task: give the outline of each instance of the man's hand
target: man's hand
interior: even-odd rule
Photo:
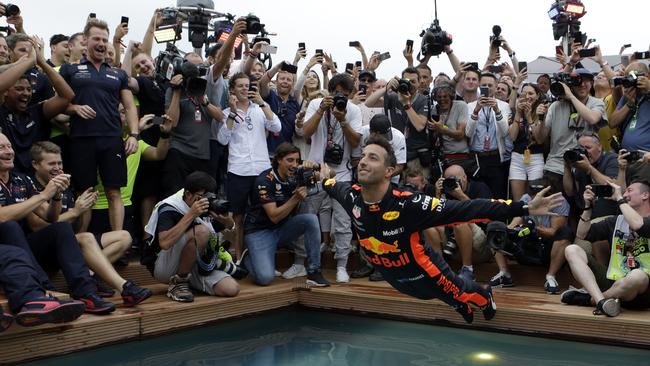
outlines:
[[[626,87],[628,88],[624,88],[624,95],[628,108],[634,108],[636,104],[637,94],[637,89],[634,87]]]
[[[153,114],[149,114],[145,115],[141,118],[140,119],[138,123],[138,128],[140,132],[141,132],[153,126],[153,118],[156,116]]]
[[[125,145],[124,148],[126,156],[128,156],[134,153],[138,150],[138,141],[135,137],[131,136],[125,141]]]
[[[403,51],[403,55],[406,60],[409,66],[413,64],[413,51],[412,47],[405,46],[405,48]]]
[[[195,201],[192,205],[190,209],[190,212],[194,219],[195,218],[199,217],[207,212],[208,212],[209,204],[209,200],[206,198],[202,198],[200,199]]]
[[[613,195],[607,199],[610,199],[614,201],[617,201],[623,198],[622,190],[621,186],[620,186],[616,184],[611,181],[606,182],[611,186],[613,191]]]
[[[122,24],[118,24],[115,30],[113,40],[114,42],[118,42],[122,40],[123,37],[127,35],[129,30],[128,23],[120,23]]]
[[[554,215],[551,210],[562,205],[562,193],[559,192],[546,197],[545,196],[552,187],[548,186],[535,195],[535,197],[528,203],[529,216],[539,216]]]
[[[79,116],[84,119],[93,119],[96,117],[96,113],[94,109],[88,105],[73,105],[74,114],[75,113]]]
[[[580,154],[580,160],[576,161],[574,164],[575,168],[584,172],[589,172],[592,166],[586,156],[582,154]]]
[[[165,133],[170,133],[173,127],[172,125],[172,121],[169,116],[165,114],[165,115],[161,116],[164,118],[164,122],[159,126],[160,130],[160,132]]]
[[[242,35],[246,28],[246,20],[242,18],[242,19],[237,20],[233,25],[231,34],[233,34],[233,36],[237,36]],[[249,44],[247,43],[249,42],[244,42],[245,45]]]
[[[69,187],[70,183],[70,175],[62,173],[52,178],[45,187],[41,194],[43,194],[48,201],[53,198],[55,194],[65,191]]]
[[[564,82],[560,82],[563,88],[565,93],[564,98],[565,100],[569,100],[574,96],[569,86],[567,86]]]
[[[436,181],[435,185],[436,197],[441,197],[443,190],[443,183],[444,179],[445,178],[441,177]]]
[[[169,82],[173,89],[179,90],[183,83],[183,76],[180,74],[176,75],[174,75]]]
[[[618,153],[617,159],[619,170],[626,170],[626,169],[628,165],[627,157],[630,153],[625,149],[620,149]]]
[[[644,94],[646,94],[650,92],[650,79],[646,76],[638,76],[636,88],[637,89]]]
[[[300,186],[302,187],[297,187],[295,191],[294,192],[294,196],[295,196],[300,200],[302,201],[303,200],[307,197],[307,190],[305,186]]]
[[[322,99],[322,100],[319,107],[319,112],[322,114],[326,112],[328,110],[332,109],[333,105],[333,97],[331,96],[327,96]]]
[[[237,105],[238,99],[235,95],[231,94],[229,97],[228,102],[229,107],[231,112],[233,113],[237,113]]]
[[[96,192],[92,186],[86,190],[76,199],[75,203],[75,207],[81,213],[85,212],[92,208],[96,201],[98,197],[98,192]]]
[[[332,108],[332,114],[336,119],[340,124],[346,120],[347,109],[342,110],[342,111],[337,108]]]
[[[218,214],[214,212],[210,211],[209,214],[212,219],[217,221],[221,223],[226,229],[229,229],[233,227],[235,223],[231,213],[225,214]]]
[[[252,52],[256,54],[260,54],[261,52],[262,46],[267,45],[269,45],[269,43],[265,41],[259,41],[253,45]]]
[[[264,103],[264,101],[259,92],[259,88],[257,88],[253,90],[249,90],[248,95],[249,99],[255,103],[259,105]]]
[[[377,54],[371,56],[368,62],[367,69],[373,71],[377,69],[381,63],[382,62],[379,58]]]

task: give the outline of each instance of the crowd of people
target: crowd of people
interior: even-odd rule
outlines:
[[[50,58],[46,60],[44,39],[26,33],[21,13],[6,16],[13,31],[0,38],[0,244],[0,279],[12,312],[2,312],[2,330],[14,319],[22,326],[71,321],[84,313],[109,314],[116,306],[105,298],[120,292],[125,306],[136,306],[151,296],[150,290],[120,276],[114,267],[128,264],[130,254],[138,256],[157,281],[169,284],[167,295],[175,301],[192,302],[196,291],[216,296],[238,296],[238,280],[248,276],[259,286],[270,285],[275,277],[304,278],[310,286],[330,286],[321,269],[322,252],[334,252],[337,283],[347,284],[353,276],[387,281],[400,291],[421,298],[442,298],[471,322],[473,306],[482,309],[487,320],[494,315],[491,288],[516,286],[507,262],[548,267],[540,284],[566,304],[595,307],[595,313],[616,316],[622,307],[650,307],[650,105],[647,61],[632,58],[628,65],[608,65],[597,46],[592,60],[602,68],[597,74],[583,67],[579,41],[572,44],[570,54],[557,53],[559,79],[543,74],[533,81],[505,38],[490,43],[486,64],[462,62],[450,44],[441,48],[456,74],[432,73],[428,56],[414,64],[412,42],[403,49],[405,66],[400,76],[381,74],[382,54],[368,55],[359,41],[354,44],[361,60],[342,69],[328,53],[309,54],[299,46],[293,60],[279,62],[269,68],[259,59],[269,42],[248,40],[246,19],[237,19],[224,40],[210,46],[205,55],[187,51],[177,73],[164,77],[152,52],[153,34],[162,21],[162,11],[155,10],[143,40],[127,42],[128,22],[118,24],[112,33],[106,22],[89,17],[84,29],[72,35],[55,34],[49,38]],[[61,269],[74,300],[62,300],[46,295],[53,287],[46,273]],[[484,287],[476,283],[474,264],[496,260],[499,270]],[[284,273],[276,270],[276,251],[283,246],[291,248],[295,261]],[[583,289],[567,288],[555,276],[566,262]],[[355,272],[348,272],[348,258],[358,249],[362,261]],[[451,258],[462,263],[457,275],[445,264]],[[235,59],[237,43],[241,42],[241,59]],[[500,62],[500,47],[509,61]],[[0,16],[8,10],[0,4]]]

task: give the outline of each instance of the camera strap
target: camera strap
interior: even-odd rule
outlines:
[[[334,145],[334,132],[336,128],[336,124],[332,125],[332,122],[331,113],[328,109],[325,116],[327,125],[327,145],[331,147],[332,146]]]

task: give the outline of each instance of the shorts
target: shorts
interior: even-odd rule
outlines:
[[[606,291],[616,282],[606,277],[608,268],[597,261],[594,256],[587,254],[588,261],[588,265],[595,277],[597,283],[601,291]],[[649,285],[645,292],[637,296],[631,301],[621,301],[621,306],[628,309],[643,309],[650,308],[650,287]]]
[[[240,176],[230,172],[228,172],[227,179],[227,198],[230,203],[230,209],[233,214],[244,214],[248,205],[249,196],[253,189],[257,176]]]
[[[70,139],[70,171],[74,188],[78,192],[82,192],[88,188],[96,186],[98,182],[97,175],[98,172],[104,187],[111,188],[118,188],[126,186],[127,180],[126,157],[124,150],[124,141],[119,137],[75,137]]]
[[[531,181],[540,179],[543,177],[544,159],[543,154],[531,154],[529,163],[524,165],[524,157],[522,153],[512,152],[509,173],[509,179],[514,180]]]
[[[156,280],[163,283],[168,283],[170,278],[177,273],[182,251],[187,243],[187,237],[185,234],[169,249],[160,251],[155,262],[153,275]],[[213,288],[215,285],[225,278],[230,277],[227,273],[219,270],[214,270],[207,276],[200,275],[198,269],[198,265],[195,264],[190,271],[191,275],[190,282],[191,287],[195,289],[206,293],[210,295],[215,295]]]
[[[468,223],[472,231],[472,245],[473,249],[472,254],[472,263],[483,263],[490,262],[493,258],[494,254],[487,244],[487,237],[482,228],[473,223]],[[448,236],[453,227],[450,227],[445,229],[445,236],[441,244],[443,247],[446,245]],[[457,250],[454,254],[453,259],[460,259],[460,251]]]

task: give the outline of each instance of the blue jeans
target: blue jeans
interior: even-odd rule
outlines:
[[[317,216],[313,214],[298,214],[289,218],[280,226],[276,228],[256,231],[245,235],[244,240],[249,252],[245,259],[245,263],[248,270],[255,283],[259,285],[267,285],[271,283],[275,276],[275,254],[280,244],[287,245],[297,238],[304,234],[304,240],[308,261],[307,270],[310,272],[320,269],[320,229]]]

